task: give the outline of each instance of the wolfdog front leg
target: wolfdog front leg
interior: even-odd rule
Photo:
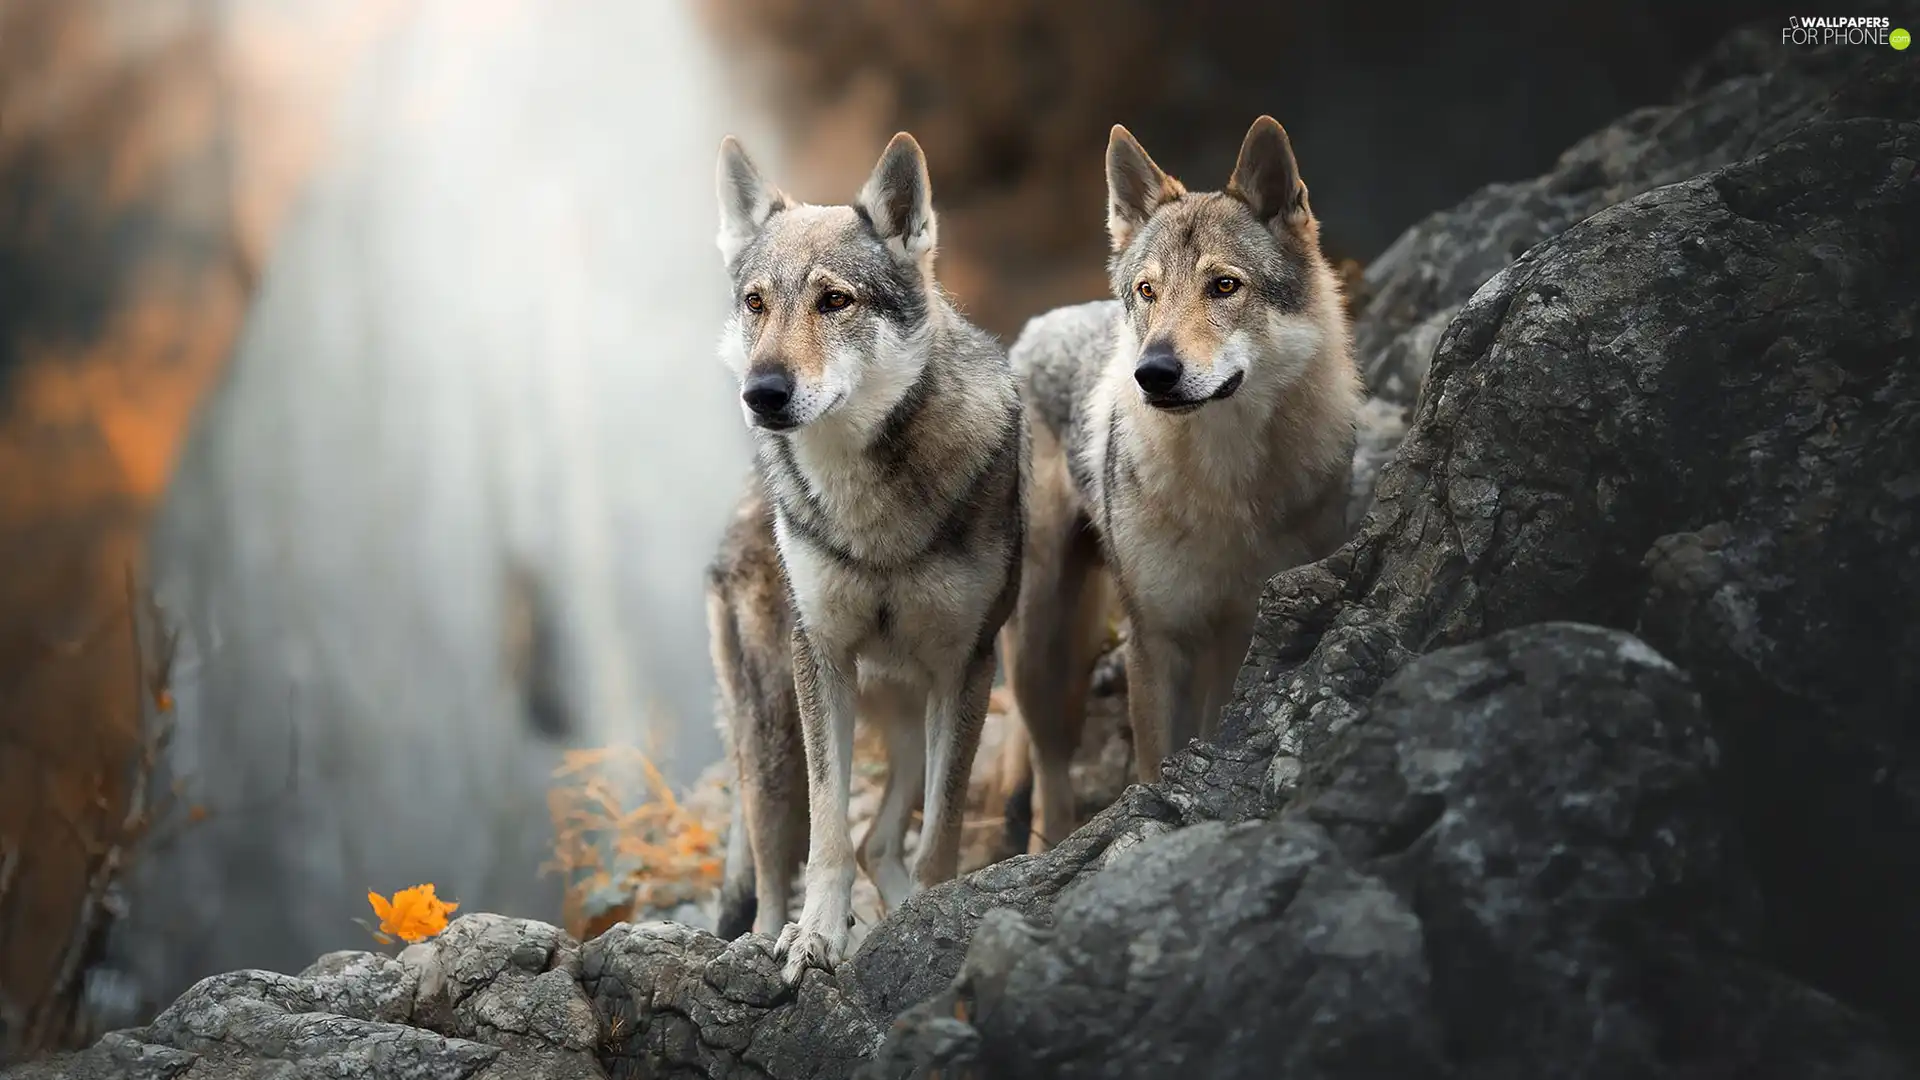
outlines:
[[[1137,780],[1150,784],[1160,781],[1163,759],[1200,735],[1200,700],[1196,651],[1187,640],[1139,626],[1132,627],[1125,649],[1130,722],[1134,736],[1134,749]]]
[[[810,840],[804,875],[804,898],[800,921],[786,926],[775,945],[775,957],[785,959],[783,974],[788,985],[798,985],[808,965],[827,969],[844,956],[850,936],[851,892],[857,866],[848,820],[857,686],[853,656],[827,652],[798,624],[793,635],[794,677],[801,712],[808,773]]]
[[[957,875],[961,833],[971,770],[987,711],[994,672],[994,654],[989,647],[984,659],[973,658],[954,685],[930,697],[926,718],[928,747],[924,821],[915,866],[916,884],[922,889],[951,879]]]

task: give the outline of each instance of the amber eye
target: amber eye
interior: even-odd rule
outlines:
[[[745,306],[749,311],[757,313],[761,312],[764,308],[764,304],[761,297],[758,293],[747,293],[744,299]]]
[[[1143,281],[1136,286],[1138,295],[1144,300],[1150,302],[1154,301],[1156,297],[1156,293],[1150,283]]]
[[[819,302],[819,309],[824,312],[841,310],[852,302],[852,297],[846,293],[838,290],[829,290],[822,295]]]
[[[1242,284],[1239,280],[1230,276],[1224,276],[1214,279],[1211,283],[1211,289],[1214,294],[1220,296],[1231,295],[1239,290]]]

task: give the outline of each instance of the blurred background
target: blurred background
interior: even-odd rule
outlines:
[[[1754,6],[1726,0],[1476,5],[1474,14],[1350,3],[1164,4],[1111,0],[5,0],[0,3],[0,1048],[47,1049],[138,1020],[202,975],[243,966],[297,970],[323,951],[366,945],[366,895],[430,880],[464,908],[559,919],[552,791],[570,753],[638,746],[678,785],[716,758],[700,573],[746,472],[746,439],[714,349],[726,292],[713,241],[712,157],[722,134],[737,133],[778,184],[811,201],[847,200],[894,129],[914,130],[928,151],[942,223],[942,279],[976,320],[1009,340],[1031,314],[1105,292],[1102,156],[1109,125],[1125,122],[1163,166],[1197,188],[1219,187],[1250,120],[1271,112],[1292,134],[1331,255],[1362,265],[1409,225],[1487,183],[1535,175],[1575,139],[1631,108],[1668,99],[1682,70]]]

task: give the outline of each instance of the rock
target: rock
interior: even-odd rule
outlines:
[[[1372,504],[1379,471],[1391,460],[1404,436],[1410,408],[1379,396],[1373,396],[1364,401],[1358,418],[1355,458],[1350,484],[1348,523],[1349,529],[1356,528]]]
[[[60,1055],[8,1069],[3,1074],[10,1080],[173,1080],[186,1076],[200,1060],[198,1055],[170,1048],[142,1043],[121,1033],[108,1033],[93,1047],[83,1053]],[[220,1074],[202,1072],[203,1076]]]
[[[417,976],[412,1012],[415,1023],[441,1033],[549,1057],[586,1054],[595,1049],[600,1025],[580,985],[579,945],[557,928],[540,922],[479,914],[456,920],[440,936],[405,949],[399,960]]]
[[[1915,370],[1920,254],[1920,126],[1891,120],[1859,119],[1812,125],[1752,161],[1655,191],[1599,214],[1527,255],[1477,293],[1444,336],[1411,435],[1381,479],[1374,513],[1346,551],[1270,583],[1238,695],[1224,722],[1228,737],[1272,739],[1282,755],[1311,758],[1409,655],[1547,618],[1634,628],[1700,678],[1710,713],[1736,766],[1730,777],[1768,905],[1767,946],[1816,983],[1876,1010],[1920,998],[1920,915],[1907,900],[1920,886],[1919,671],[1907,660],[1920,649],[1916,516],[1920,511],[1920,376]]]
[[[475,914],[399,956],[329,953],[296,978],[252,971],[203,981],[147,1028],[112,1035],[78,1058],[29,1067],[8,1076],[223,1077],[314,1074],[341,1077],[902,1077],[925,1065],[988,1064],[996,1075],[1164,1075],[1171,1059],[1212,1076],[1559,1075],[1590,1059],[1646,1076],[1909,1076],[1875,1024],[1749,960],[1753,895],[1712,796],[1721,756],[1685,676],[1631,636],[1584,627],[1543,626],[1425,657],[1399,673],[1302,779],[1304,794],[1273,821],[1265,753],[1189,747],[1154,788],[1139,786],[1055,852],[1002,863],[917,898],[870,936],[853,965],[786,989],[762,939],[728,943],[679,924],[619,925],[582,946],[542,924]],[[1691,1053],[1702,1065],[1692,1073],[1667,1066]],[[1479,1071],[1444,1070],[1468,1058]]]
[[[1530,248],[1623,199],[1748,158],[1812,121],[1867,116],[1910,118],[1920,114],[1920,91],[1884,68],[1875,69],[1844,49],[1782,49],[1772,28],[1750,27],[1729,35],[1684,78],[1678,103],[1636,110],[1564,151],[1552,171],[1529,180],[1488,184],[1456,207],[1431,215],[1408,230],[1368,267],[1360,290],[1368,300],[1354,321],[1354,348],[1372,394],[1360,419],[1349,518],[1356,526],[1370,506],[1379,468],[1391,459],[1406,428],[1406,416],[1426,382],[1431,358],[1444,332],[1479,286]]]
[[[1406,1075],[1437,1056],[1438,1030],[1420,1007],[1429,994],[1420,921],[1376,880],[1334,860],[1325,833],[1286,822],[1250,822],[1235,827],[1212,822],[1152,838],[1065,897],[1055,909],[1056,931],[999,954],[1014,967],[998,974],[998,994],[981,994],[975,1003],[985,1062],[996,1076],[1049,1076],[1045,1062],[1072,1062],[1068,1075],[1163,1076],[1180,1069],[1217,1077],[1306,1076],[1295,1063],[1332,1056],[1346,1062],[1329,1075]],[[998,925],[981,938],[984,952],[1008,930]]]
[[[111,1034],[85,1053],[7,1073],[6,1077],[113,1077],[117,1080],[233,1080],[256,1077],[331,1077],[374,1080],[589,1080],[605,1076],[595,1055],[601,1026],[579,982],[578,946],[556,928],[531,921],[477,913],[455,920],[438,938],[405,949],[399,957],[346,951],[323,956],[298,976],[247,970],[202,979],[145,1027]]]
[[[1411,405],[1418,395],[1440,330],[1483,283],[1535,245],[1605,208],[1641,193],[1752,157],[1806,123],[1859,116],[1920,117],[1912,80],[1863,49],[1782,47],[1776,25],[1750,27],[1727,37],[1683,82],[1681,101],[1634,111],[1566,150],[1549,173],[1529,180],[1488,185],[1454,208],[1431,215],[1407,231],[1366,269],[1368,304],[1354,327],[1355,348],[1373,394],[1392,402]],[[1881,12],[1884,6],[1867,5],[1859,14]],[[1886,96],[1861,92],[1876,85]]]
[[[993,1078],[1194,1075],[1249,1078],[1595,1076],[1913,1076],[1877,1025],[1742,958],[1754,944],[1755,898],[1715,793],[1723,756],[1688,679],[1632,635],[1572,624],[1543,624],[1416,659],[1386,683],[1356,725],[1310,770],[1303,792],[1276,820],[1203,824],[1151,838],[1063,892],[1045,929],[1005,908],[983,920],[952,996],[964,1000],[973,1036],[945,1024],[946,1045],[971,1048],[972,1061]],[[940,998],[900,1024],[898,1042],[952,1007]]]
[[[848,1076],[879,1044],[881,1028],[836,973],[809,969],[797,990],[787,990],[766,940],[747,935],[730,944],[701,931],[669,923],[617,926],[589,943],[582,952],[583,983],[608,1025],[602,1051],[612,1080],[661,1076],[700,1076],[717,1080]]]
[[[1200,821],[1250,819],[1312,787],[1313,766],[1348,737],[1385,681],[1420,654],[1540,621],[1573,619],[1641,630],[1684,666],[1703,656],[1706,715],[1726,760],[1723,834],[1701,825],[1697,855],[1735,847],[1755,853],[1703,881],[1749,879],[1759,905],[1724,902],[1750,922],[1739,938],[1766,962],[1696,962],[1664,941],[1617,946],[1623,970],[1636,963],[1670,981],[1669,1001],[1635,1003],[1636,1017],[1667,1010],[1694,1018],[1719,1041],[1678,1043],[1701,1076],[1777,1061],[1816,1075],[1906,1075],[1882,1036],[1863,1037],[1861,1058],[1822,1057],[1821,1046],[1840,1047],[1914,1000],[1916,840],[1913,715],[1916,590],[1914,334],[1920,245],[1913,81],[1854,64],[1809,124],[1750,161],[1656,191],[1597,215],[1534,250],[1478,291],[1443,335],[1408,444],[1380,479],[1380,506],[1345,551],[1272,581],[1219,748],[1176,754],[1162,786],[1135,789],[1061,848],[928,893],[879,930],[856,964],[879,1010],[923,999],[896,1027],[896,1041],[965,1045],[939,1022],[964,996],[929,984],[957,958],[1006,974],[964,950],[965,931],[998,905],[1038,927],[1065,916],[1063,889],[1101,890],[1112,851]],[[1719,583],[1746,575],[1746,588],[1789,603],[1768,643],[1781,654],[1806,649],[1807,662],[1764,675],[1732,645],[1756,639],[1762,607],[1725,617]],[[1669,539],[1720,520],[1749,522],[1756,553],[1715,568],[1706,545]],[[889,932],[931,943],[931,962],[913,969],[884,944]],[[1198,1007],[1185,1021],[1230,1038],[1234,1022]],[[1169,1028],[1139,1020],[1151,998],[1130,993],[1122,1015],[1166,1038]],[[1234,779],[1199,799],[1192,784],[1222,764]],[[1253,828],[1221,835],[1219,859],[1235,866],[1231,844],[1253,844]],[[1120,921],[1122,898],[1102,891],[1088,909]],[[1245,945],[1219,939],[1190,954],[1229,957]],[[997,1034],[982,1013],[979,1044],[990,1059]],[[1123,923],[1109,937],[1115,950],[1140,929]],[[1055,1065],[1072,1055],[1049,1044],[1036,1053]],[[1698,616],[1659,626],[1675,606]],[[1674,639],[1686,629],[1722,647]],[[1850,959],[1899,953],[1869,968]],[[1881,110],[1890,118],[1822,119]]]

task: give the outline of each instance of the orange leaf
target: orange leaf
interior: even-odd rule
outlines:
[[[442,901],[435,896],[435,886],[429,883],[395,892],[390,903],[371,891],[368,898],[381,921],[379,929],[410,943],[422,941],[443,931],[448,924],[447,915],[459,908],[459,904]]]

